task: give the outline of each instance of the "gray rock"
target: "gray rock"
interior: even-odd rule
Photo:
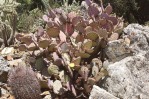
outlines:
[[[129,25],[125,28],[124,29],[125,34],[131,39],[131,49],[135,52],[137,53],[147,51],[149,48],[149,44],[148,46],[149,40],[149,27],[145,26],[147,27],[144,27],[138,24],[131,24]]]
[[[5,83],[6,82],[8,77],[7,78],[8,72],[10,69],[10,67],[8,67],[8,63],[1,55],[0,58],[0,82]]]
[[[0,96],[3,96],[7,94],[11,94],[8,92],[9,91],[5,89],[0,87]]]
[[[53,92],[56,94],[61,94],[62,92],[62,85],[60,81],[58,80],[56,80],[53,84]]]
[[[130,54],[131,52],[131,50],[124,41],[123,39],[119,39],[119,40],[110,41],[107,45],[108,46],[105,50],[106,54],[111,61],[116,61],[121,60],[121,59],[126,57],[132,54]]]
[[[89,98],[90,99],[120,99],[116,97],[106,91],[107,90],[102,89],[99,87],[95,85],[94,84],[92,91],[91,90],[91,94]]]
[[[125,28],[124,31],[126,35],[124,36],[128,36],[131,40],[131,43],[129,47],[133,50],[134,54],[132,56],[128,56],[114,63],[107,66],[107,70],[109,74],[109,77],[106,78],[101,86],[102,87],[108,92],[116,97],[120,98],[121,99],[149,99],[149,50],[149,27],[144,27],[140,25],[136,24],[131,24]]]

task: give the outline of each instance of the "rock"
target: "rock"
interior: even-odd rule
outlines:
[[[117,61],[128,56],[129,55],[131,55],[130,52],[131,54],[131,50],[130,50],[129,46],[127,46],[123,39],[118,39],[120,40],[109,41],[107,45],[108,46],[105,50],[106,54],[111,61]]]
[[[92,91],[91,90],[91,94],[89,98],[90,99],[120,99],[116,97],[111,94],[105,90],[100,88],[101,87],[99,87],[95,85],[94,84]]]
[[[13,55],[14,52],[14,48],[12,47],[5,47],[1,52],[2,55]]]
[[[0,87],[0,92],[1,90],[0,95],[1,96],[3,96],[7,94],[9,95],[10,93],[5,89]]]
[[[5,83],[6,82],[8,77],[7,78],[8,72],[10,69],[10,67],[8,67],[8,63],[1,55],[0,58],[0,82]]]
[[[0,0],[0,5],[3,5],[5,2],[6,1]]]
[[[16,66],[20,63],[24,63],[25,64],[21,59],[18,59],[14,60],[8,61],[8,64],[11,66]]]
[[[116,97],[120,98],[121,99],[148,99],[149,95],[149,72],[149,51],[148,53],[149,47],[149,27],[144,27],[140,25],[136,24],[131,24],[125,28],[124,31],[126,35],[125,36],[129,37],[131,41],[130,46],[134,53],[132,56],[128,56],[112,64],[110,64],[107,66],[107,70],[109,74],[109,76],[103,81],[102,86],[100,83],[100,86],[104,88],[108,92]],[[121,56],[120,54],[119,56]]]
[[[131,39],[131,49],[136,53],[142,52],[143,51],[147,51],[148,48],[149,50],[148,42],[149,44],[149,27],[145,26],[147,27],[144,27],[138,24],[131,24],[129,25],[125,28],[124,29],[125,34]]]
[[[42,99],[52,99],[51,95],[47,95]]]
[[[55,94],[62,94],[62,85],[60,81],[59,80],[55,80],[57,81],[54,81],[53,86],[53,90]]]

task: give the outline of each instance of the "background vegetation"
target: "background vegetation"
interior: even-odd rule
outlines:
[[[149,6],[148,7],[149,3],[149,0],[103,0],[103,3],[105,7],[109,2],[113,6],[114,12],[117,13],[118,16],[123,16],[125,20],[125,22],[132,23],[136,23],[143,24],[147,23],[148,20],[149,22],[149,10],[148,12]],[[17,0],[17,2],[21,3],[21,5],[18,9],[18,13],[19,11],[21,15],[23,11],[24,14],[31,14],[28,12],[37,8],[43,11],[45,10],[45,4],[42,2],[44,1],[48,2],[52,8],[54,8],[62,5],[66,0]],[[72,4],[73,0],[68,0],[68,3],[71,4]],[[96,2],[99,4],[100,4],[100,0],[93,0]],[[76,0],[76,1],[81,3],[81,2],[85,0]]]

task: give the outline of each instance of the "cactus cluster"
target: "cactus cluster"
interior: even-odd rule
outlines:
[[[16,39],[19,44],[18,48],[22,51],[29,51],[37,57],[42,56],[47,64],[49,73],[51,75],[56,75],[55,78],[61,80],[61,78],[57,76],[61,70],[65,70],[65,75],[68,75],[69,80],[63,82],[63,88],[65,88],[72,92],[74,96],[81,97],[89,94],[93,85],[100,81],[103,77],[107,75],[107,71],[103,68],[102,63],[103,59],[107,56],[104,55],[104,49],[106,48],[107,42],[119,39],[121,31],[123,27],[123,19],[118,17],[112,13],[112,7],[109,3],[106,8],[103,7],[102,0],[100,6],[90,0],[85,0],[87,6],[86,9],[87,13],[85,17],[81,14],[75,11],[67,12],[59,8],[54,9],[50,9],[47,14],[43,15],[43,19],[47,25],[44,27],[39,27],[35,33],[25,34],[17,34]],[[84,94],[79,95],[80,92]],[[52,61],[52,66],[51,64]]]
[[[11,69],[9,73],[8,84],[10,86],[13,93],[16,99],[41,99],[40,94],[41,93],[40,90],[40,86],[35,74],[31,67],[26,66],[21,64],[17,65],[19,66],[12,68],[14,69]]]
[[[16,27],[17,14],[16,9],[16,7],[20,4],[14,1],[8,0],[4,0],[0,2],[0,47],[2,44],[2,47],[10,46],[14,40],[14,36]]]

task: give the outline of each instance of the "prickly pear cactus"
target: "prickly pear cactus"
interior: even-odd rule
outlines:
[[[105,9],[101,1],[101,6],[92,1],[94,0],[85,0],[86,5],[85,9],[86,14],[79,14],[83,11],[76,10],[70,5],[64,3],[63,8],[57,8],[53,9],[49,7],[48,12],[42,17],[46,25],[44,28],[40,26],[34,34],[33,33],[21,35],[19,34],[16,35],[16,40],[22,43],[19,47],[20,49],[23,47],[25,51],[33,51],[32,55],[36,57],[41,56],[47,65],[49,65],[48,69],[48,73],[52,76],[49,80],[58,79],[62,79],[61,73],[58,72],[63,70],[65,75],[66,74],[69,79],[67,80],[63,78],[66,83],[62,84],[63,89],[68,90],[72,92],[73,96],[79,96],[83,95],[85,98],[87,94],[89,94],[92,87],[95,84],[99,81],[103,80],[104,77],[108,75],[107,70],[102,70],[104,58],[108,58],[109,57],[106,52],[107,46],[108,48],[108,43],[120,39],[121,31],[123,27],[123,19],[118,17],[112,13],[112,7],[109,3]],[[113,52],[113,49],[110,49],[110,52]],[[129,46],[129,42],[127,39],[128,44]],[[81,92],[81,95],[78,94]],[[73,97],[74,99],[77,97]],[[63,95],[66,96],[68,95]]]

